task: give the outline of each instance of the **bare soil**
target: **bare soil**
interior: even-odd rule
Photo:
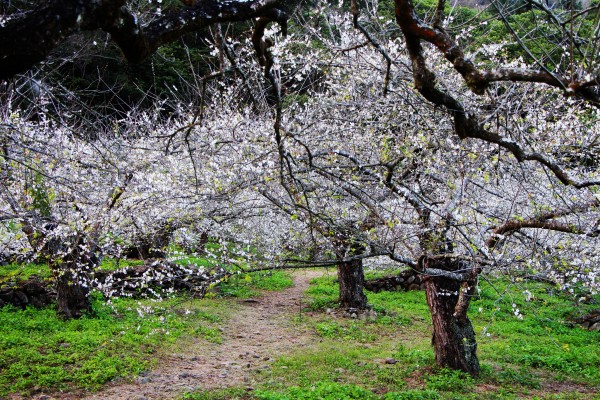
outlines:
[[[305,346],[309,346],[316,336],[289,323],[290,316],[302,311],[304,293],[308,288],[310,279],[322,275],[322,271],[309,270],[294,273],[294,286],[280,292],[267,292],[255,299],[239,300],[240,308],[236,312],[234,317],[223,326],[223,340],[221,344],[211,344],[199,339],[191,343],[186,347],[166,356],[159,361],[159,368],[135,379],[134,383],[118,383],[110,384],[100,391],[91,395],[76,397],[91,400],[109,399],[114,400],[135,399],[139,400],[172,399],[187,391],[195,391],[245,385],[248,390],[252,390],[252,373],[267,366],[275,357]]]

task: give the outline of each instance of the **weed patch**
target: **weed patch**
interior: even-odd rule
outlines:
[[[293,282],[290,274],[286,271],[265,271],[246,274],[235,275],[228,278],[217,285],[221,296],[228,297],[247,298],[255,296],[259,294],[260,290],[271,291],[278,291],[292,286]]]
[[[372,393],[356,385],[346,385],[333,382],[322,381],[316,383],[309,388],[293,387],[288,388],[282,393],[276,393],[268,391],[258,391],[255,395],[257,399],[262,400],[350,400],[354,399],[359,400],[372,400],[377,398]]]
[[[93,313],[77,320],[64,321],[58,318],[54,308],[17,310],[10,307],[0,308],[0,397],[17,391],[26,395],[31,388],[38,387],[47,390],[68,390],[73,388],[96,389],[101,385],[114,379],[135,375],[152,367],[163,348],[175,342],[179,337],[192,335],[201,337],[210,342],[220,342],[221,334],[212,324],[224,318],[215,301],[187,301],[177,298],[157,302],[122,299],[114,300],[112,304],[106,304],[99,297],[93,300]]]

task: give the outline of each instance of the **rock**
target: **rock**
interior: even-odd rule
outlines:
[[[422,282],[422,278],[415,270],[402,270],[398,275],[384,277],[366,281],[364,287],[367,290],[378,292],[383,290],[394,291],[400,291],[407,290],[411,284],[415,284],[420,285]]]
[[[335,371],[341,374],[345,373],[346,372],[345,369],[341,368],[336,368]]]
[[[136,383],[141,384],[147,384],[151,382],[153,380],[149,377],[141,377],[137,379],[136,378]]]
[[[581,327],[595,331],[600,331],[600,310],[595,310],[590,313],[578,318],[574,319],[573,321],[581,326]]]
[[[385,364],[395,364],[399,362],[400,361],[393,358],[386,358],[384,361]]]
[[[350,316],[351,318],[356,319],[357,318],[357,314],[356,313],[352,313]]]

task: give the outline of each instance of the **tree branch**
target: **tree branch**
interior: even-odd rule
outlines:
[[[490,238],[486,241],[486,245],[492,249],[494,248],[504,235],[508,235],[525,228],[530,228],[543,229],[574,234],[584,235],[592,237],[596,237],[600,235],[600,231],[596,230],[590,231],[570,223],[555,221],[553,219],[576,213],[585,211],[591,208],[600,207],[600,200],[596,199],[589,202],[575,205],[569,209],[554,211],[550,211],[529,219],[519,220],[514,219],[507,221],[501,225],[495,227]]]
[[[30,68],[47,57],[51,50],[74,33],[100,29],[111,34],[112,38],[121,49],[127,60],[135,63],[143,61],[161,46],[177,39],[185,34],[203,29],[212,24],[223,22],[236,22],[263,16],[272,17],[277,5],[283,4],[281,0],[200,0],[192,7],[182,8],[163,15],[144,26],[137,16],[124,7],[126,0],[53,0],[45,2],[31,11],[15,16],[10,16],[0,26],[0,80],[7,79]]]
[[[594,89],[577,81],[573,81],[568,77],[560,77],[545,69],[533,70],[502,68],[490,71],[483,72],[477,69],[472,61],[468,59],[458,44],[450,36],[440,24],[430,27],[422,23],[415,12],[412,0],[395,0],[396,20],[408,41],[417,43],[421,40],[427,41],[435,46],[453,66],[456,71],[460,73],[470,90],[477,94],[482,95],[492,82],[499,81],[526,82],[543,83],[561,89],[567,96],[576,96],[586,100],[595,106],[600,108],[600,91]]]
[[[454,131],[461,139],[473,138],[496,144],[512,153],[518,162],[529,161],[535,161],[545,166],[564,184],[579,188],[594,186],[600,184],[600,179],[584,180],[579,180],[573,177],[554,160],[540,153],[526,151],[515,141],[507,139],[496,133],[485,129],[477,117],[467,112],[462,104],[452,96],[438,89],[436,85],[436,75],[428,67],[421,43],[421,39],[432,43],[442,51],[448,60],[452,61],[455,69],[459,71],[473,92],[481,94],[489,83],[483,74],[477,70],[471,62],[465,59],[464,53],[450,38],[445,32],[437,28],[432,29],[421,24],[416,15],[411,0],[395,0],[396,6],[396,19],[405,36],[407,48],[412,63],[413,75],[416,89],[429,101],[434,104],[445,108],[452,116],[454,120]],[[518,75],[525,80],[525,74]]]

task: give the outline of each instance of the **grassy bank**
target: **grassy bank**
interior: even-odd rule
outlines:
[[[338,292],[334,274],[312,280],[303,312],[287,316],[291,327],[312,337],[310,344],[292,352],[282,343],[280,354],[272,354],[273,362],[252,371],[250,379],[244,386],[183,395],[183,399],[278,399],[542,399],[600,399],[596,393],[600,390],[600,333],[586,330],[573,323],[573,319],[600,306],[600,297],[596,296],[585,304],[549,285],[531,282],[513,282],[498,278],[480,282],[478,294],[471,304],[470,314],[477,336],[482,373],[478,378],[434,367],[430,318],[423,291],[367,293],[375,313],[362,318],[345,318],[335,308]],[[110,381],[127,380],[156,366],[158,360],[172,349],[199,338],[211,346],[221,343],[226,347],[222,332],[239,307],[236,299],[254,296],[266,290],[281,290],[292,285],[290,274],[278,271],[232,277],[222,283],[203,300],[179,296],[161,300],[116,299],[109,303],[94,294],[93,312],[80,320],[64,321],[57,318],[53,308],[17,310],[7,307],[0,309],[0,398],[11,393],[31,395],[39,391],[93,390]],[[43,266],[24,266],[22,271],[44,275]],[[13,266],[3,269],[3,277],[15,276],[17,269]]]
[[[80,319],[67,321],[58,318],[53,305],[43,309],[28,308],[23,311],[10,306],[0,308],[0,399],[12,392],[28,396],[41,391],[48,392],[83,390],[95,390],[105,383],[116,380],[125,380],[153,368],[162,355],[166,354],[171,347],[193,338],[200,338],[209,344],[222,342],[222,328],[235,313],[237,306],[235,299],[256,295],[263,290],[280,290],[291,285],[290,275],[284,272],[267,272],[260,274],[233,277],[224,282],[204,299],[193,299],[184,295],[168,297],[164,299],[136,299],[126,298],[114,299],[107,303],[99,294],[93,293],[92,312]],[[0,266],[0,283],[18,279],[24,279],[33,274],[48,278],[52,275],[45,265]]]
[[[597,393],[600,388],[600,333],[586,330],[572,323],[572,318],[600,306],[600,297],[595,297],[590,304],[577,304],[574,298],[544,284],[528,282],[511,282],[500,278],[480,282],[479,293],[472,303],[470,316],[477,334],[482,374],[476,379],[459,372],[435,368],[431,342],[430,317],[423,292],[396,292],[368,293],[369,301],[377,312],[377,316],[364,319],[346,319],[332,311],[338,293],[334,276],[314,280],[309,292],[311,298],[307,311],[301,316],[291,317],[291,323],[303,329],[309,328],[315,335],[314,343],[298,352],[281,356],[267,370],[257,370],[253,375],[252,390],[236,387],[218,391],[186,394],[183,398],[196,400],[233,399],[289,400],[298,399],[386,399],[600,399]]]

